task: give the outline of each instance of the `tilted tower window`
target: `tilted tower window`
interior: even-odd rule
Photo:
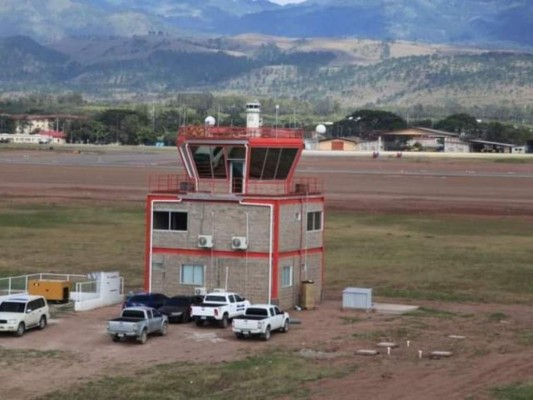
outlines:
[[[293,165],[298,150],[294,148],[267,148],[260,147],[258,148],[253,148],[251,152],[250,171],[249,175],[251,179],[268,180],[281,180],[286,179]]]

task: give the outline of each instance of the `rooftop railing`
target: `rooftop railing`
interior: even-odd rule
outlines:
[[[252,138],[287,138],[304,139],[304,131],[301,129],[294,129],[270,127],[251,128],[241,127],[228,127],[206,126],[184,126],[179,129],[178,134],[178,138],[182,137],[187,138],[225,138],[230,139],[241,138],[245,139]]]
[[[231,185],[227,179],[200,179],[198,185],[191,179],[187,176],[182,174],[172,174],[168,175],[155,175],[150,177],[149,186],[150,193],[175,194],[200,193],[218,195],[228,194],[239,195],[277,196],[294,195],[321,194],[323,191],[323,181],[315,177],[297,177],[291,180],[268,180],[250,179],[245,182],[239,179],[234,179]]]

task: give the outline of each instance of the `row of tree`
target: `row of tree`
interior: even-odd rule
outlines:
[[[355,136],[365,140],[375,140],[384,133],[405,129],[410,126],[430,128],[458,134],[465,139],[480,139],[497,142],[521,145],[533,139],[533,129],[523,126],[511,125],[493,121],[485,122],[465,113],[454,114],[435,122],[429,119],[412,121],[409,123],[402,117],[388,111],[362,109],[357,111],[334,123],[330,130],[329,135],[333,137],[346,137]]]
[[[66,133],[68,143],[98,143],[102,144],[117,143],[134,145],[141,144],[149,145],[158,142],[173,144],[179,127],[185,125],[202,125],[207,114],[215,116],[220,126],[245,126],[244,105],[248,99],[242,96],[228,96],[216,97],[209,93],[182,93],[166,103],[136,105],[123,107],[109,107],[90,104],[76,93],[56,97],[37,95],[12,100],[0,101],[0,132],[15,132],[17,123],[12,114],[57,114],[56,126]],[[520,145],[533,138],[532,130],[525,126],[512,125],[494,121],[482,121],[473,116],[463,113],[456,113],[436,121],[429,118],[409,121],[397,114],[387,111],[371,109],[360,109],[344,117],[334,117],[341,112],[337,103],[326,98],[316,106],[287,99],[278,101],[271,99],[261,99],[263,117],[266,125],[275,125],[289,127],[302,127],[312,131],[317,123],[317,114],[322,119],[332,117],[333,124],[326,130],[329,137],[345,137],[356,136],[366,140],[374,140],[381,134],[413,126],[421,126],[461,134],[467,138],[477,138]],[[76,115],[82,118],[69,118],[69,114]],[[315,110],[319,106],[324,109]]]

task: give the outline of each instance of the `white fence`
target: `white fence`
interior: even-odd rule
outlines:
[[[40,274],[31,274],[12,277],[0,278],[0,296],[9,296],[15,294],[26,294],[28,291],[28,282],[31,280],[39,280],[66,281],[75,282],[88,279],[86,275],[72,274],[38,273]]]
[[[28,294],[28,282],[32,280],[63,281],[68,281],[74,283],[74,290],[70,292],[70,300],[74,302],[74,310],[79,311],[88,310],[122,302],[124,298],[124,283],[123,279],[118,272],[97,272],[86,275],[72,274],[62,274],[44,273],[24,275],[12,277],[0,278],[0,299],[19,294]]]

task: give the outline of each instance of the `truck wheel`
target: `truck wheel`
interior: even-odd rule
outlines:
[[[147,329],[143,330],[141,334],[137,339],[137,341],[141,344],[145,344],[147,340]]]
[[[165,324],[164,322],[161,328],[160,333],[161,336],[165,336],[167,334],[168,328],[168,323],[165,322]]]
[[[283,327],[281,330],[281,332],[286,333],[289,331],[289,320],[287,320],[289,319],[285,320]]]
[[[221,321],[220,322],[220,327],[224,329],[227,328],[228,324],[228,315],[226,314],[224,314]]]
[[[237,339],[244,339],[244,335],[242,333],[236,332],[235,335]]]
[[[264,334],[263,333],[262,338],[264,341],[268,341],[270,338],[271,334],[271,330],[270,326],[267,326],[267,327]]]
[[[116,343],[119,342],[120,342],[120,338],[117,336],[112,336],[112,341]]]
[[[204,321],[199,319],[195,320],[195,322],[196,326],[201,327],[204,325]]]
[[[20,337],[25,333],[25,325],[22,321],[18,326],[18,327],[15,333],[15,336]]]
[[[41,330],[45,329],[47,325],[47,319],[45,315],[41,316],[38,327]]]

